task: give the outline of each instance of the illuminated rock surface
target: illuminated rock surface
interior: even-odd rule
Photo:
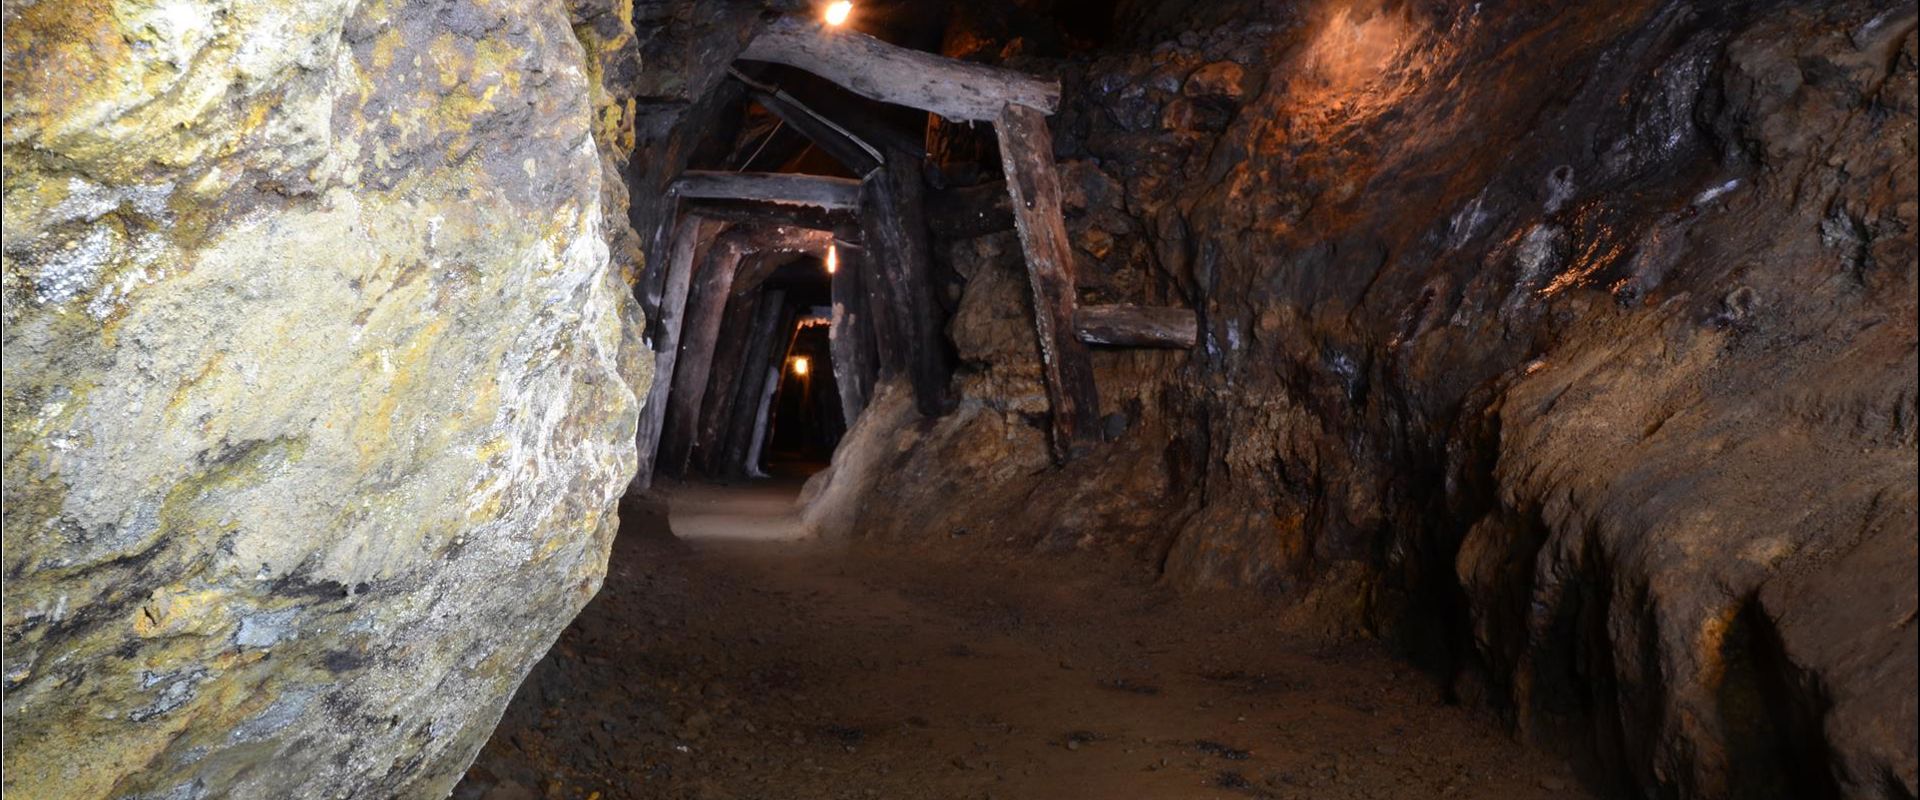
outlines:
[[[987,540],[1132,553],[1181,586],[1237,586],[1285,596],[1329,630],[1373,630],[1452,681],[1457,700],[1503,708],[1527,739],[1570,744],[1653,796],[1894,796],[1916,793],[1916,143],[1914,10],[1896,3],[1764,4],[1732,11],[1662,1],[1546,8],[1305,3],[1257,12],[1253,3],[1193,4],[1125,3],[1118,33],[1135,41],[1084,60],[1014,59],[1014,66],[1064,75],[1066,106],[1054,121],[1085,302],[1196,306],[1204,327],[1196,353],[1096,352],[1101,399],[1117,440],[1056,471],[1028,414],[1045,409],[1034,354],[1006,347],[1025,312],[1002,307],[1022,268],[1010,232],[947,251],[965,283],[951,335],[967,361],[960,412],[929,425],[910,414],[863,418],[822,483],[809,517],[901,539],[969,530]],[[977,53],[1024,52],[989,28],[947,39]]]
[[[547,2],[7,2],[5,45],[5,779],[8,798],[444,796],[493,727],[514,685],[602,581],[618,496],[632,470],[635,397],[650,381],[627,279],[633,265],[619,171],[632,130],[601,80],[632,75],[622,10]]]

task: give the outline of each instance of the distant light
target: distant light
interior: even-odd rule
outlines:
[[[808,357],[798,356],[793,358],[792,363],[792,372],[797,376],[805,376],[809,373],[810,363]]]
[[[827,24],[833,26],[841,26],[847,23],[853,10],[853,4],[848,0],[836,0],[827,5],[824,12],[824,19]]]
[[[825,263],[825,268],[828,274],[833,275],[837,270],[837,247],[830,244]]]

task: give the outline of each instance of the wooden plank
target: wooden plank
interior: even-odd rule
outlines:
[[[933,296],[931,248],[924,215],[923,188],[918,162],[905,154],[889,151],[886,167],[870,176],[864,184],[861,218],[867,259],[879,267],[867,274],[880,276],[886,290],[878,294],[886,299],[890,327],[880,329],[879,336],[897,335],[900,339],[891,367],[909,378],[919,410],[928,418],[942,415],[947,407],[947,392],[952,366],[944,334],[944,312]]]
[[[674,183],[672,192],[683,198],[743,200],[814,207],[830,211],[853,211],[859,208],[861,182],[853,179],[789,173],[731,172],[687,170]]]
[[[816,74],[870,99],[926,110],[952,120],[995,121],[1005,105],[1013,104],[1050,114],[1059,106],[1060,84],[1011,70],[970,63],[891,45],[858,32],[824,28],[817,22],[786,18],[774,21],[739,54],[742,59],[784,64]]]
[[[769,368],[778,369],[779,348],[775,345],[783,341],[794,315],[788,307],[784,290],[770,288],[762,292],[762,299],[751,323],[745,356],[740,363],[740,378],[735,384],[729,415],[720,444],[720,456],[716,464],[716,473],[729,478],[747,477],[752,471],[748,462],[754,433],[757,424]]]
[[[1129,347],[1193,348],[1198,340],[1197,314],[1192,309],[1165,307],[1148,307],[1125,305],[1080,306],[1076,313],[1076,334],[1081,341],[1090,344]]]
[[[1063,463],[1072,458],[1077,444],[1089,440],[1097,430],[1099,406],[1088,350],[1075,334],[1077,299],[1073,255],[1061,212],[1062,190],[1052,156],[1051,138],[1043,113],[1018,105],[1007,105],[995,127],[1018,232],[1025,252],[1035,312],[1035,327],[1051,406],[1051,439],[1056,462]]]
[[[636,438],[640,465],[629,487],[630,493],[640,493],[649,489],[654,475],[661,434],[679,353],[679,343],[698,245],[711,230],[713,224],[683,217],[675,226],[659,309],[658,340],[654,342],[655,356],[654,380],[642,408]]]
[[[738,264],[745,254],[750,232],[742,229],[731,229],[720,235],[691,287],[671,393],[667,404],[665,424],[655,468],[657,474],[684,476],[688,467],[701,409],[705,399],[715,346],[721,330],[724,311]]]

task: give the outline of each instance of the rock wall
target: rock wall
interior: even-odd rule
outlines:
[[[812,516],[882,536],[973,535],[1030,546],[1105,548],[1140,558],[1183,586],[1245,587],[1292,599],[1299,614],[1333,631],[1372,630],[1445,676],[1457,701],[1503,707],[1524,737],[1579,747],[1644,796],[1916,796],[1916,77],[1915,11],[1897,1],[1699,5],[1673,0],[1602,4],[1396,3],[1326,0],[1189,11],[1183,3],[1127,2],[1117,46],[1097,58],[1008,62],[1062,75],[1070,102],[1054,122],[1085,301],[1189,304],[1201,314],[1204,341],[1193,353],[1097,352],[1109,445],[1060,470],[1048,467],[1036,412],[1044,403],[1025,333],[1017,249],[1004,235],[946,246],[965,282],[951,336],[965,360],[960,411],[939,420],[870,411],[813,494]]]
[[[636,250],[617,180],[633,135],[619,83],[637,78],[624,3],[367,0],[296,2],[7,2],[5,19],[4,426],[5,788],[8,798],[444,797],[490,732],[516,683],[600,584],[614,526],[613,506],[634,467],[635,398],[651,381],[628,280]]]

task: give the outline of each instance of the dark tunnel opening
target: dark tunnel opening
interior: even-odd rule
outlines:
[[[829,337],[832,321],[831,288],[823,261],[808,256],[782,268],[769,278],[765,291],[782,295],[785,342],[777,362],[769,367],[773,380],[761,419],[765,442],[756,466],[762,473],[795,476],[810,475],[825,467],[848,427],[842,407]]]

